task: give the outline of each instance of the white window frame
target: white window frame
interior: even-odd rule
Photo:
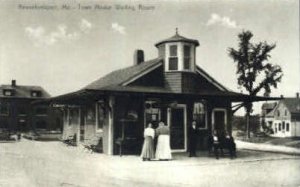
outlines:
[[[227,109],[225,108],[214,108],[212,111],[212,120],[211,118],[212,122],[212,128],[211,126],[212,133],[215,129],[215,112],[218,111],[223,111],[225,116],[224,117],[224,122],[225,126],[224,128],[226,132],[228,130],[227,117]]]

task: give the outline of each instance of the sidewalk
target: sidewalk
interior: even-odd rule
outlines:
[[[300,155],[300,149],[289,147],[277,145],[272,145],[264,143],[254,143],[246,142],[238,140],[235,140],[237,148],[238,149],[253,150],[257,151],[261,151],[270,152],[287,154]]]

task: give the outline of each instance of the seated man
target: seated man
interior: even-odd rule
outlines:
[[[226,137],[226,147],[229,151],[229,152],[231,159],[235,157],[236,159],[236,145],[234,141],[234,139],[231,135],[227,134]]]
[[[214,131],[213,134],[208,137],[208,150],[210,155],[211,152],[213,148],[216,159],[219,159],[219,154],[218,150],[220,149],[220,144],[219,137],[217,135],[216,131]]]

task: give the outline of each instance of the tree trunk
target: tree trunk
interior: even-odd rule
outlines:
[[[247,112],[246,115],[246,131],[247,137],[245,138],[250,139],[250,112]]]
[[[250,139],[250,114],[252,110],[252,106],[253,106],[251,102],[247,103],[246,104],[246,134],[247,134],[246,138],[249,139]]]

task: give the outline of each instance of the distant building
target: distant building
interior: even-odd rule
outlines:
[[[277,103],[277,102],[267,102],[263,104],[261,108],[260,123],[261,125],[260,126],[262,131],[263,131],[265,127],[271,127],[272,125],[274,116],[272,110],[276,107]]]
[[[0,128],[7,130],[11,132],[24,132],[32,130],[39,131],[61,130],[62,125],[61,118],[59,112],[55,110],[47,105],[37,105],[33,106],[31,103],[34,101],[42,100],[51,97],[42,87],[38,86],[31,86],[17,85],[16,80],[12,80],[11,85],[0,85]]]
[[[264,117],[262,121],[262,125],[265,125],[269,127],[273,130],[273,132],[272,136],[277,137],[299,137],[300,135],[300,102],[299,93],[297,93],[296,98],[285,98],[281,100],[277,103],[265,103],[262,107],[262,117]]]

